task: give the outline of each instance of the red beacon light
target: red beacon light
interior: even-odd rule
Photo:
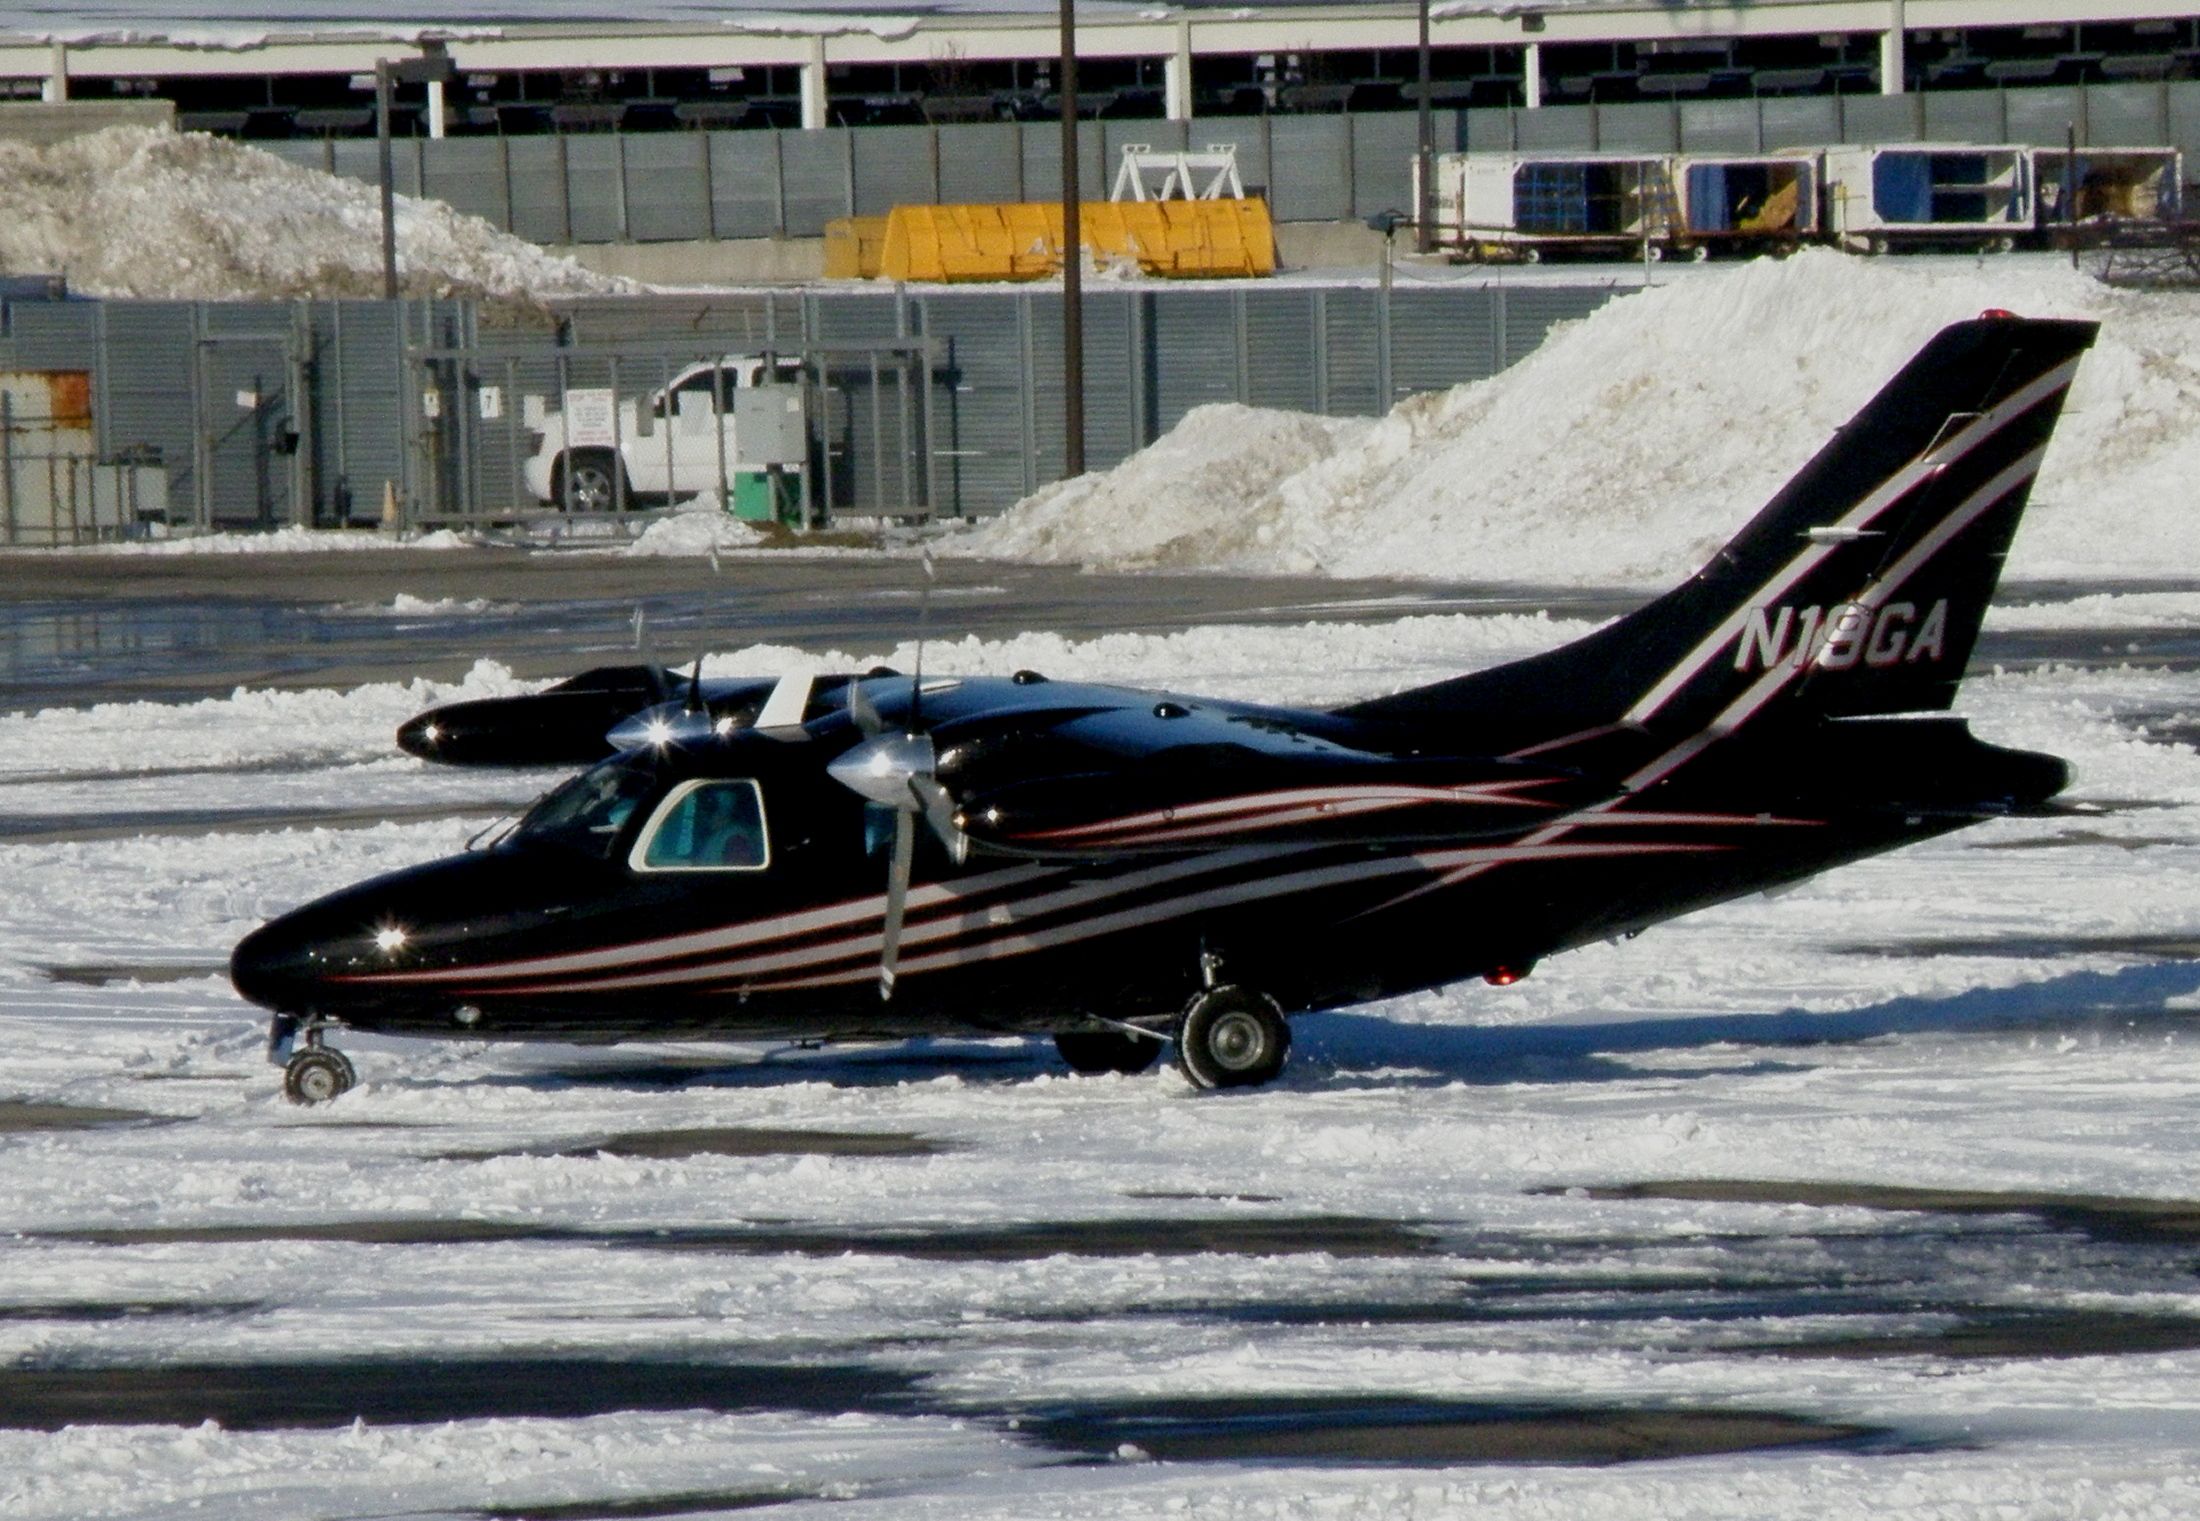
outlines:
[[[2016,320],[2017,314],[2007,308],[1985,308],[1979,315],[1981,320]]]
[[[1524,979],[1533,970],[1534,962],[1517,966],[1507,965],[1494,968],[1484,974],[1484,981],[1493,986],[1503,987],[1510,986]]]

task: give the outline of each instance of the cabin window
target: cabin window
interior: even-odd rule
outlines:
[[[513,838],[531,843],[551,843],[610,859],[629,819],[657,784],[653,768],[644,761],[623,757],[586,771],[549,794],[522,819]]]
[[[769,849],[760,791],[755,781],[706,779],[683,783],[667,796],[638,840],[629,860],[636,871],[756,871],[769,866]]]

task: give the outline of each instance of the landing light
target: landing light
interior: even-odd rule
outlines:
[[[385,925],[375,930],[374,941],[376,947],[385,954],[394,954],[404,948],[409,938],[407,932],[403,927],[395,925]]]
[[[652,745],[660,747],[670,744],[674,736],[674,732],[670,724],[662,720],[652,720],[647,725],[644,732],[647,740]]]

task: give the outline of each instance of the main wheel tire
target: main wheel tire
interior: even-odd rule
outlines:
[[[1207,1089],[1259,1086],[1273,1080],[1283,1069],[1290,1044],[1290,1032],[1277,1003],[1266,995],[1243,987],[1225,986],[1201,991],[1187,1007],[1178,1030],[1176,1061],[1179,1068],[1196,1087]]]
[[[355,1069],[343,1053],[329,1047],[315,1047],[295,1053],[286,1065],[283,1085],[285,1097],[292,1103],[307,1106],[329,1102],[355,1086],[357,1081]]]
[[[1084,1075],[1118,1074],[1131,1075],[1143,1072],[1153,1065],[1162,1047],[1162,1040],[1111,1030],[1056,1033],[1055,1040],[1058,1052],[1071,1070]]]
[[[631,504],[632,492],[624,488],[623,470],[615,455],[605,450],[575,450],[560,460],[553,482],[553,502],[569,511],[598,513],[614,511],[622,498]]]

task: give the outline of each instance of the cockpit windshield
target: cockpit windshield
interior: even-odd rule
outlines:
[[[565,783],[538,802],[519,823],[511,838],[516,843],[557,845],[603,859],[611,859],[630,817],[657,787],[654,767],[647,756],[629,755],[607,761]]]

